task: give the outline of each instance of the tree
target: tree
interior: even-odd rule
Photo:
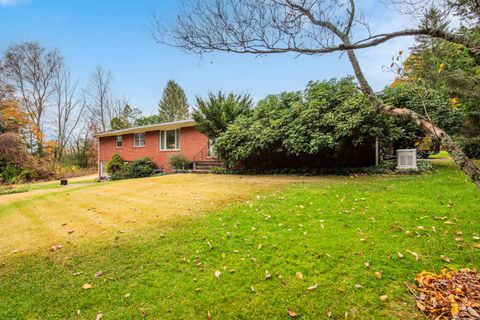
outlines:
[[[1,65],[1,74],[6,80],[19,93],[22,107],[29,115],[30,119],[34,126],[33,138],[36,143],[36,151],[41,155],[43,145],[44,117],[54,90],[54,85],[55,77],[63,66],[63,58],[57,49],[48,50],[37,42],[26,42],[12,45],[6,51],[3,62]]]
[[[298,54],[319,54],[337,51],[345,51],[350,62],[362,92],[366,96],[377,112],[400,118],[408,118],[415,122],[422,131],[437,136],[444,147],[463,171],[464,171],[480,189],[480,171],[476,166],[453,141],[447,133],[427,118],[407,108],[400,108],[385,104],[376,95],[364,75],[354,50],[377,45],[399,36],[426,35],[465,45],[470,55],[480,55],[480,46],[476,39],[463,32],[449,32],[420,25],[416,28],[365,37],[358,39],[358,34],[363,35],[361,27],[367,25],[362,19],[354,0],[335,1],[331,0],[247,0],[243,1],[229,0],[197,0],[193,6],[188,8],[177,17],[174,24],[165,26],[158,19],[154,19],[154,37],[159,42],[173,45],[186,51],[200,54],[216,51],[256,54],[260,55],[290,52]],[[165,33],[171,38],[164,38]]]
[[[113,117],[113,107],[114,109],[112,94],[112,88],[113,76],[111,70],[106,70],[99,66],[97,66],[94,72],[90,75],[90,79],[86,89],[84,90],[84,94],[86,103],[86,107],[93,117],[93,119],[98,125],[102,131],[107,131],[109,128],[110,122]]]
[[[227,95],[219,91],[217,94],[209,93],[208,99],[197,98],[196,107],[192,115],[198,130],[206,135],[211,139],[214,140],[223,132],[227,129],[228,125],[232,123],[236,118],[242,115],[246,115],[250,113],[252,109],[252,100],[250,96],[246,95],[238,95],[231,93]]]
[[[150,116],[146,116],[140,117],[136,119],[134,125],[136,126],[140,126],[151,125],[161,123],[160,116],[158,115],[152,115]]]
[[[189,115],[189,108],[187,98],[182,88],[173,80],[169,80],[163,92],[162,98],[158,104],[159,112],[160,122],[171,122],[175,121],[188,119]]]
[[[30,119],[28,113],[23,110],[20,103],[16,98],[14,94],[14,90],[11,86],[0,83],[0,133],[9,132],[13,132],[19,134],[31,126]]]
[[[54,93],[53,95],[55,99],[56,109],[56,128],[57,146],[56,155],[57,159],[61,159],[63,157],[65,149],[81,120],[82,114],[86,104],[80,104],[75,98],[77,83],[71,84],[71,75],[70,71],[63,67],[56,75],[54,79]]]
[[[137,108],[133,108],[126,102],[120,110],[117,116],[111,119],[110,126],[111,130],[116,130],[130,128],[135,125],[137,118],[141,116],[141,111]]]

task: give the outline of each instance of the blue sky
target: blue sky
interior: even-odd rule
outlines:
[[[62,53],[80,87],[84,87],[90,73],[98,66],[111,69],[114,75],[114,90],[117,95],[129,98],[132,105],[139,108],[146,114],[154,113],[166,82],[170,79],[176,80],[184,89],[192,105],[196,96],[204,96],[210,91],[220,90],[249,93],[257,100],[267,95],[289,90],[301,90],[309,80],[322,80],[352,74],[351,68],[346,58],[335,54],[314,57],[308,56],[297,57],[287,54],[260,57],[222,53],[206,55],[200,60],[198,56],[184,53],[177,49],[156,44],[146,30],[152,11],[173,18],[177,11],[179,0],[0,0],[0,50],[1,54],[12,43],[26,41],[37,41],[50,48],[57,47]],[[400,50],[406,50],[413,43],[413,39],[403,38],[378,47],[357,52],[367,77],[376,90],[380,90],[392,80],[394,75],[382,70],[382,66],[388,65],[392,57]],[[391,31],[408,25],[408,21],[397,16],[379,5],[378,0],[360,0],[361,5],[367,14],[374,32]]]

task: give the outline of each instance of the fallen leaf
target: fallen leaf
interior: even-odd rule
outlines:
[[[473,316],[475,318],[480,319],[480,314],[475,310],[471,307],[469,306],[467,306],[467,310],[471,316]]]
[[[480,243],[477,243],[473,244],[473,247],[477,249],[480,249]]]
[[[103,275],[104,273],[101,269],[99,272],[98,270],[95,274],[95,278],[97,278]]]
[[[303,274],[300,272],[296,272],[296,277],[301,280],[303,280]]]
[[[318,288],[318,284],[316,284],[307,288],[308,291],[313,291],[317,289]]]
[[[375,276],[377,279],[381,279],[382,277],[382,273],[377,271],[376,273],[375,271]]]
[[[98,315],[97,313],[96,320],[101,320],[103,318],[103,314],[102,313],[99,313]]]
[[[382,302],[386,302],[388,299],[388,295],[382,295],[381,297],[380,295],[380,299]]]
[[[268,270],[266,270],[265,273],[265,278],[266,280],[270,280],[272,277]]]
[[[364,263],[365,267],[367,267],[367,269],[370,265],[371,264],[367,261],[365,262]]]
[[[207,243],[210,248],[210,250],[214,250],[216,248],[210,243],[211,242],[207,240]]]
[[[451,306],[451,310],[450,310],[453,317],[453,318],[457,318],[459,314],[460,310],[459,311],[459,307],[457,303],[452,303]]]
[[[209,310],[207,313],[207,319],[210,320],[211,320],[211,314]]]
[[[293,318],[297,317],[298,315],[294,310],[290,309],[288,309],[288,315]]]
[[[359,289],[363,289],[365,287],[361,286],[363,285],[357,284],[356,283],[355,288]]]
[[[415,252],[408,250],[407,251],[407,252],[414,256],[416,261],[419,261],[420,260],[420,256]]]
[[[82,274],[84,272],[77,272],[73,273],[73,276],[77,276]]]
[[[332,312],[330,308],[327,312],[327,317],[330,318],[332,317]]]
[[[215,277],[219,279],[220,275],[221,275],[221,271],[217,270],[214,272]]]
[[[60,245],[55,245],[51,247],[52,252],[53,251],[56,251],[62,248],[63,246],[63,244],[58,244]]]
[[[445,261],[445,262],[450,263],[451,261],[449,257],[444,255],[441,255],[440,258]]]
[[[90,289],[94,286],[92,284],[86,283],[81,287],[86,290],[89,289]]]
[[[397,251],[397,255],[399,259],[403,259],[404,257],[404,255],[402,253],[398,252]]]

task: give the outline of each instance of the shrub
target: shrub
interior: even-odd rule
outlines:
[[[107,172],[113,175],[114,174],[120,171],[121,171],[124,166],[124,163],[122,159],[119,154],[114,154],[112,157],[112,158],[107,164],[106,168]]]
[[[344,167],[322,168],[303,167],[281,168],[254,168],[230,169],[223,167],[213,168],[209,173],[216,174],[244,174],[248,175],[269,174],[282,174],[307,176],[330,175],[340,175],[363,174],[369,175],[378,174],[402,174],[425,173],[430,172],[434,169],[429,161],[422,160],[417,162],[418,170],[404,171],[406,170],[395,172],[396,160],[387,160],[377,166],[361,167]]]
[[[251,114],[239,116],[215,141],[216,152],[227,168],[245,167],[250,168],[281,168],[286,166],[297,167],[330,167],[341,166],[350,167],[371,165],[374,157],[366,156],[373,154],[373,144],[377,136],[385,136],[384,117],[380,117],[359,90],[351,78],[309,83],[304,92],[287,92],[261,100]]]
[[[169,156],[169,163],[173,171],[185,171],[191,168],[192,162],[182,153],[174,153]]]
[[[156,168],[155,163],[149,158],[145,157],[126,164],[120,170],[111,175],[111,180],[119,180],[124,179],[135,178],[148,177],[153,175]]]
[[[458,143],[467,156],[471,158],[475,158],[480,159],[480,137],[459,137],[455,139]]]

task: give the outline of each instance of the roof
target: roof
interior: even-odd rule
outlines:
[[[195,121],[191,119],[183,120],[156,124],[141,126],[134,127],[126,129],[107,131],[95,134],[95,137],[104,137],[136,133],[141,133],[149,131],[166,130],[177,129],[183,127],[188,127],[195,126]]]

